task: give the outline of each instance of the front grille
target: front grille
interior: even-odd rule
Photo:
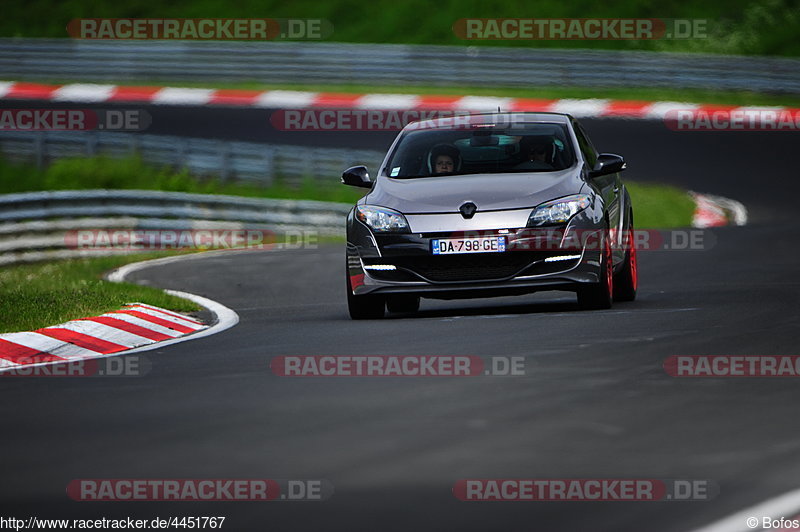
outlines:
[[[535,261],[542,258],[547,254],[540,252],[512,252],[447,255],[432,255],[382,258],[381,262],[394,264],[399,268],[404,268],[412,271],[431,281],[444,282],[504,279],[516,274]]]

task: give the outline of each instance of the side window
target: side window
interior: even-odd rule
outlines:
[[[597,159],[597,153],[590,141],[581,127],[577,122],[573,122],[573,125],[580,149],[590,169],[595,167]]]

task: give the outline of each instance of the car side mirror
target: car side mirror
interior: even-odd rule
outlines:
[[[594,168],[589,172],[589,176],[593,178],[600,176],[619,172],[626,169],[627,165],[623,157],[619,155],[608,153],[600,153]]]
[[[341,180],[342,183],[347,185],[366,188],[371,188],[373,183],[370,179],[366,166],[361,165],[348,168],[343,172]]]

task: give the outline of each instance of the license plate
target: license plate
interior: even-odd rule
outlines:
[[[474,253],[506,252],[506,241],[505,237],[480,237],[478,238],[436,239],[432,240],[432,254],[436,255]]]

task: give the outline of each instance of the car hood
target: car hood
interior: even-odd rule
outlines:
[[[386,207],[408,214],[439,213],[455,213],[464,202],[473,202],[480,211],[528,208],[552,199],[580,192],[585,183],[580,177],[578,168],[574,167],[563,171],[549,172],[486,174],[406,179],[394,179],[381,176],[372,191],[361,202]]]

